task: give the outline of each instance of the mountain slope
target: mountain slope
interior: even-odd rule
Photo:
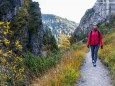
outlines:
[[[94,6],[90,9],[88,9],[82,18],[79,25],[75,31],[74,34],[75,37],[79,39],[77,40],[80,40],[84,38],[85,36],[86,38],[86,34],[92,29],[92,23],[97,22],[98,23],[105,22],[105,20],[108,24],[111,20],[110,19],[111,15],[115,14],[115,2],[114,4],[115,0],[110,0],[112,1],[106,0],[101,1],[103,0],[97,0]],[[109,1],[109,5],[108,3]]]
[[[63,18],[50,14],[42,14],[42,18],[43,24],[48,26],[51,30],[51,31],[57,40],[58,42],[60,37],[59,36],[60,34],[64,34],[68,37],[70,37],[72,33],[73,33],[75,29],[78,25],[78,24],[74,22],[67,19]]]

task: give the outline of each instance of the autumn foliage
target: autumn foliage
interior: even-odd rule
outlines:
[[[59,47],[62,48],[66,48],[70,46],[70,43],[66,35],[62,34],[60,36],[60,40]]]
[[[10,30],[10,25],[9,27],[10,22],[0,22],[0,86],[4,86],[9,85],[14,86],[18,85],[22,85],[27,82],[25,80],[26,77],[24,73],[25,70],[24,65],[23,67],[20,63],[22,62],[22,56],[20,55],[16,55],[10,48],[11,44],[12,44],[10,40],[8,39],[8,35],[13,33]],[[22,47],[17,39],[14,43],[13,41],[13,43],[16,49],[20,50],[21,52]]]
[[[61,61],[60,63],[56,65],[57,66],[51,69],[41,77],[35,79],[31,85],[32,86],[73,86],[73,85],[76,81],[77,80],[79,79],[80,75],[80,68],[83,63],[85,54],[87,50],[85,46],[86,45],[80,44],[78,45],[74,45],[70,48],[65,50],[66,51],[61,52],[63,53],[61,57]]]

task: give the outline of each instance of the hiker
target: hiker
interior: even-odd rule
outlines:
[[[97,23],[93,23],[92,28],[93,26],[93,30],[90,31],[88,35],[87,45],[88,49],[90,46],[91,50],[92,62],[94,67],[96,67],[96,63],[98,55],[98,50],[100,46],[102,50],[103,49],[102,36],[102,35],[98,28]]]

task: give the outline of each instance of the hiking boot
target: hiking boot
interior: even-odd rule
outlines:
[[[96,67],[96,63],[93,63],[93,66]]]

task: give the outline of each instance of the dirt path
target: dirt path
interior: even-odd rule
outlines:
[[[96,67],[93,67],[91,57],[91,52],[88,52],[86,56],[85,62],[81,70],[81,79],[77,82],[79,83],[74,85],[77,86],[113,86],[110,84],[111,82],[109,75],[109,72],[108,71],[100,61],[98,58],[97,65]]]

